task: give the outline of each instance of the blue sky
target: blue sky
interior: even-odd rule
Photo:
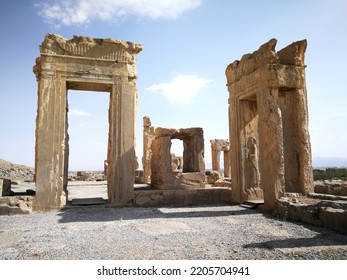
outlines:
[[[312,152],[314,157],[338,157],[347,158],[347,113],[346,108],[347,96],[344,84],[347,77],[347,57],[344,53],[347,49],[347,0],[322,1],[318,0],[265,1],[249,0],[242,1],[226,0],[130,0],[126,1],[108,0],[101,1],[83,0],[70,1],[16,0],[1,1],[0,18],[0,57],[1,61],[0,76],[1,85],[0,98],[1,105],[0,124],[0,158],[14,162],[34,166],[35,122],[37,106],[37,84],[32,68],[39,53],[39,46],[47,33],[55,33],[67,38],[79,35],[100,38],[111,38],[132,41],[144,45],[137,61],[138,75],[137,85],[139,94],[136,130],[138,157],[142,157],[142,116],[150,116],[154,126],[173,127],[200,127],[204,129],[206,163],[211,161],[209,140],[213,138],[228,138],[228,94],[226,86],[225,69],[228,64],[257,48],[272,38],[278,39],[277,51],[296,40],[307,39],[306,71]],[[81,169],[101,169],[106,155],[108,119],[107,115],[109,93],[71,91],[69,95],[70,168],[74,170]],[[180,141],[174,141],[173,151],[180,154],[182,147]]]

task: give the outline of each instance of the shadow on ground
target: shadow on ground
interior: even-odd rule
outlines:
[[[261,248],[273,249],[296,248],[300,248],[322,246],[326,246],[347,245],[347,237],[342,234],[338,234],[329,230],[322,228],[317,228],[318,234],[311,238],[294,238],[280,239],[263,242],[252,243],[242,246],[245,248],[256,248],[263,249]]]
[[[149,219],[166,218],[192,218],[215,217],[219,217],[235,215],[244,215],[257,214],[262,215],[262,214],[253,210],[241,208],[235,205],[235,209],[230,208],[230,210],[221,209],[217,206],[211,210],[211,206],[208,206],[208,210],[204,206],[194,207],[186,207],[176,208],[172,207],[168,208],[141,208],[131,207],[121,208],[102,206],[95,206],[93,207],[80,207],[65,209],[61,210],[58,214],[61,218],[59,221],[60,223],[81,222],[99,222],[123,220]]]

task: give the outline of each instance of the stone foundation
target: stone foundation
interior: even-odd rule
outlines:
[[[151,190],[135,191],[135,195],[133,205],[141,207],[168,206],[183,206],[202,205],[206,205],[231,204],[231,189],[223,188],[205,188],[203,189],[196,189],[174,190]]]
[[[277,205],[275,214],[282,217],[318,226],[323,226],[330,229],[345,233],[347,233],[347,200],[341,200],[337,197],[331,197],[331,200],[323,200],[298,196],[298,198],[293,198],[283,197],[277,200]]]

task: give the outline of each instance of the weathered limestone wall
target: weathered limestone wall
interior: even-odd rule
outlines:
[[[275,51],[277,40],[273,39],[251,54],[245,54],[240,61],[237,60],[228,66],[226,70],[227,83],[229,94],[229,128],[232,157],[231,159],[233,187],[233,197],[238,203],[249,199],[264,198],[265,206],[268,210],[273,210],[276,206],[276,200],[286,192],[298,192],[305,194],[313,190],[313,179],[311,159],[311,150],[308,129],[307,98],[306,89],[304,56],[307,44],[306,40],[296,42],[278,52]]]
[[[68,151],[67,116],[68,110],[67,89],[82,90],[105,91],[110,93],[108,156],[107,160],[108,168],[107,172],[109,203],[116,205],[124,205],[133,198],[133,194],[135,146],[135,115],[137,100],[137,92],[135,82],[137,77],[136,70],[136,58],[142,47],[138,44],[110,39],[95,39],[87,37],[76,36],[69,40],[55,34],[47,34],[44,41],[40,47],[41,56],[36,60],[36,64],[33,69],[38,82],[38,106],[36,124],[36,151],[35,155],[36,195],[33,208],[40,210],[63,207],[66,202],[66,194],[68,163]]]

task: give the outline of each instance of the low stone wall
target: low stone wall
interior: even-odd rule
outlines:
[[[315,184],[314,189],[315,193],[327,194],[341,196],[347,196],[347,182],[339,180],[334,180],[336,181],[316,181]]]
[[[333,198],[329,200],[324,200],[313,198],[297,198],[283,197],[277,200],[277,205],[275,214],[283,217],[302,222],[318,226],[323,226],[327,228],[335,230],[340,232],[347,233],[347,200],[334,200]]]
[[[144,190],[134,191],[135,194],[133,202],[135,206],[143,207],[162,206],[181,206],[202,205],[223,204],[227,204],[231,203],[231,189],[225,188],[220,188],[216,187],[214,188],[196,189],[174,190]]]

